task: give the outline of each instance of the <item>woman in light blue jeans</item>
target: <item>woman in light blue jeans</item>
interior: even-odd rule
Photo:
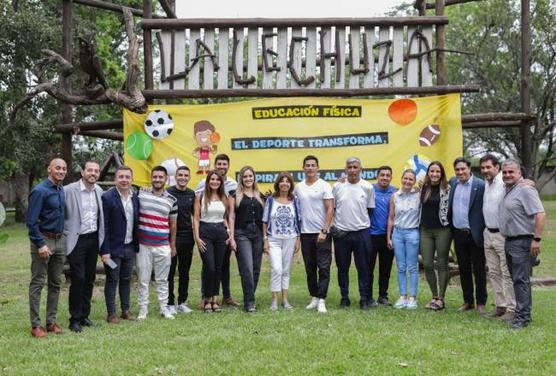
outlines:
[[[397,274],[399,286],[400,296],[394,307],[398,309],[404,308],[411,309],[417,309],[417,293],[419,277],[418,264],[419,243],[420,239],[419,229],[420,215],[420,195],[418,190],[414,188],[416,181],[416,173],[412,170],[405,170],[402,175],[401,188],[392,195],[390,202],[387,232],[387,237],[388,247],[394,249],[397,268]],[[408,295],[407,280],[407,273],[409,273],[410,286]]]

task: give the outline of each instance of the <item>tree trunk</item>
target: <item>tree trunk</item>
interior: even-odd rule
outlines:
[[[29,174],[17,174],[13,180],[14,184],[14,188],[16,193],[15,202],[15,222],[25,222],[26,218],[26,214],[28,206],[29,186]]]

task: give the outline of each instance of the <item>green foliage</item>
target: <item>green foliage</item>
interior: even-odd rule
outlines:
[[[59,145],[59,136],[52,133],[59,112],[53,100],[45,96],[38,97],[31,101],[24,112],[19,115],[15,124],[9,124],[9,113],[17,101],[24,96],[33,78],[31,71],[35,60],[41,57],[40,50],[46,46],[59,50],[60,42],[60,26],[59,17],[54,17],[48,5],[40,2],[26,2],[20,5],[19,11],[15,13],[11,1],[2,1],[0,5],[0,14],[3,21],[0,37],[0,149],[0,180],[22,171],[33,174],[44,168],[44,161],[54,153],[55,145]],[[36,22],[42,19],[46,22]]]
[[[447,63],[450,83],[476,83],[482,86],[482,93],[465,95],[463,101],[463,113],[502,112],[520,112],[520,64],[521,42],[520,19],[520,2],[516,0],[492,0],[487,2],[470,3],[448,7],[447,12],[450,22],[446,30],[447,48],[471,52],[475,54],[471,57],[466,55],[448,54]],[[556,17],[556,9],[550,0],[539,0],[532,3],[532,86],[531,111],[539,118],[532,128],[533,138],[533,156],[536,163],[536,176],[540,175],[554,157],[556,137],[554,133],[554,113],[556,109],[554,98],[556,86],[556,30],[553,25],[553,21]],[[521,140],[518,128],[506,129],[499,129],[465,131],[464,148],[470,154],[494,151],[508,157],[515,157],[521,154]]]

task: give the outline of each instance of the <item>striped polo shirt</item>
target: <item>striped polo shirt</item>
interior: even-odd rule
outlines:
[[[138,195],[140,206],[139,215],[138,238],[140,244],[148,246],[162,246],[169,245],[170,225],[169,220],[177,221],[177,199],[166,191],[160,196],[155,196],[152,192],[141,190]]]

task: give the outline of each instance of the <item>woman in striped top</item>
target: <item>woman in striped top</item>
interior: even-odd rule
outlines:
[[[229,246],[235,251],[233,228],[228,226],[228,219],[233,218],[233,199],[225,194],[223,177],[215,171],[210,171],[206,178],[204,191],[196,197],[194,207],[194,236],[203,264],[202,269],[203,301],[205,312],[220,312],[220,307],[218,303],[219,287],[221,281],[222,267],[227,247]]]

